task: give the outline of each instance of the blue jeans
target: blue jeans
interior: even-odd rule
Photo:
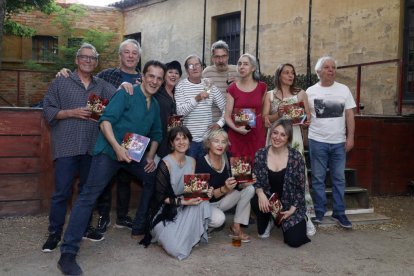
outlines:
[[[49,233],[61,235],[66,216],[68,201],[72,195],[72,189],[75,177],[78,175],[80,180],[79,185],[79,194],[87,180],[92,157],[86,153],[85,155],[79,155],[71,157],[67,157],[57,158],[54,163],[55,168],[54,171],[54,175],[55,183],[54,192],[51,199],[51,204],[49,216],[49,225],[48,229]]]
[[[155,186],[155,172],[147,173],[143,170],[147,163],[144,157],[139,164],[133,160],[131,163],[121,162],[112,159],[107,155],[103,154],[99,154],[93,157],[89,174],[88,179],[77,199],[73,207],[68,225],[64,236],[64,240],[61,249],[61,253],[71,253],[76,254],[79,249],[80,243],[88,223],[89,218],[92,213],[95,203],[98,197],[119,169],[124,168],[143,182],[143,188],[139,206],[137,210],[134,222],[134,228],[144,231],[146,224],[146,218],[149,205]]]
[[[206,153],[204,147],[203,142],[196,142],[192,141],[188,150],[186,154],[189,156],[193,157],[196,161],[197,160],[205,156]]]
[[[332,144],[320,142],[310,139],[309,140],[309,146],[312,175],[312,189],[314,197],[314,203],[315,213],[318,217],[323,216],[326,212],[326,207],[327,203],[325,189],[325,184],[327,169],[329,167],[330,174],[332,185],[333,207],[333,214],[337,215],[341,215],[345,213],[344,193],[345,187],[345,174],[346,156],[345,145],[344,143]]]

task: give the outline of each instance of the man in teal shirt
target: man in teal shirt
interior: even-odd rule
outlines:
[[[163,81],[166,70],[165,65],[158,61],[151,60],[146,63],[143,70],[142,84],[134,87],[134,92],[132,96],[124,91],[120,91],[112,98],[100,120],[100,133],[94,149],[92,162],[87,182],[78,197],[73,207],[70,218],[61,247],[61,256],[57,265],[65,275],[82,275],[82,270],[76,262],[76,257],[83,234],[86,228],[96,200],[106,186],[119,169],[124,168],[139,179],[143,183],[143,188],[139,206],[133,223],[132,236],[139,236],[144,234],[149,203],[155,187],[155,172],[156,166],[154,159],[158,145],[162,138],[162,133],[160,117],[160,109],[157,101],[152,96],[157,92]],[[150,138],[149,149],[140,162],[133,161],[125,148],[120,145],[127,132],[139,134]]]

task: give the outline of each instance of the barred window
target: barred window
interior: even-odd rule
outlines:
[[[58,41],[57,37],[51,36],[33,36],[32,39],[32,59],[39,62],[53,62],[58,53]]]

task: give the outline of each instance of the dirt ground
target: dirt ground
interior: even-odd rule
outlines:
[[[376,212],[391,217],[390,223],[371,225],[356,225],[353,230],[344,230],[336,226],[328,228],[319,228],[316,235],[311,237],[312,242],[297,249],[290,248],[283,243],[281,230],[273,229],[270,239],[262,240],[257,237],[256,226],[252,225],[246,230],[252,237],[251,243],[244,244],[239,248],[233,247],[226,228],[222,231],[213,233],[208,245],[203,245],[195,248],[189,258],[183,261],[179,261],[170,257],[157,245],[153,245],[146,249],[130,239],[130,232],[126,230],[110,228],[102,242],[83,241],[78,260],[86,275],[263,275],[414,275],[414,237],[413,232],[414,196],[400,196],[398,197],[371,197],[371,203]],[[42,253],[40,249],[46,238],[47,216],[8,218],[0,219],[0,275],[61,275],[56,265],[60,255],[59,250],[49,253]]]

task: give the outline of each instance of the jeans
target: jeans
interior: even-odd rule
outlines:
[[[143,188],[139,206],[133,224],[133,230],[138,229],[144,231],[146,224],[146,218],[150,200],[154,190],[155,184],[155,171],[150,173],[145,173],[144,168],[147,163],[145,157],[138,163],[134,161],[130,163],[116,161],[104,154],[93,156],[90,170],[87,182],[86,182],[73,207],[68,225],[64,236],[64,240],[61,246],[61,252],[76,254],[79,249],[83,234],[88,224],[89,217],[92,213],[95,203],[98,197],[119,169],[124,168],[143,182]]]
[[[337,215],[341,215],[345,213],[344,193],[345,187],[345,174],[346,156],[345,145],[344,143],[332,144],[320,142],[310,139],[309,140],[309,146],[312,175],[312,189],[314,197],[314,205],[316,216],[319,217],[323,216],[326,212],[326,207],[327,203],[325,189],[325,184],[327,169],[329,167],[332,186],[333,206],[333,214]]]
[[[51,199],[51,204],[49,216],[49,223],[48,232],[61,235],[66,216],[68,201],[72,195],[72,188],[75,177],[78,175],[80,180],[79,185],[79,193],[80,193],[87,179],[92,158],[92,156],[87,154],[83,155],[79,155],[71,157],[67,157],[57,158],[54,163],[55,168],[54,173],[55,185],[55,189]]]
[[[117,219],[123,219],[128,215],[130,199],[131,191],[131,186],[132,176],[127,170],[121,169],[112,180],[110,184],[106,186],[104,190],[97,200],[97,206],[98,212],[100,216],[109,217],[110,212],[111,208],[112,198],[112,183],[115,182],[117,186],[116,191],[117,196],[116,207]]]
[[[205,156],[206,153],[204,147],[203,142],[196,142],[192,141],[188,150],[186,154],[189,156],[193,157],[196,161],[197,160]]]

